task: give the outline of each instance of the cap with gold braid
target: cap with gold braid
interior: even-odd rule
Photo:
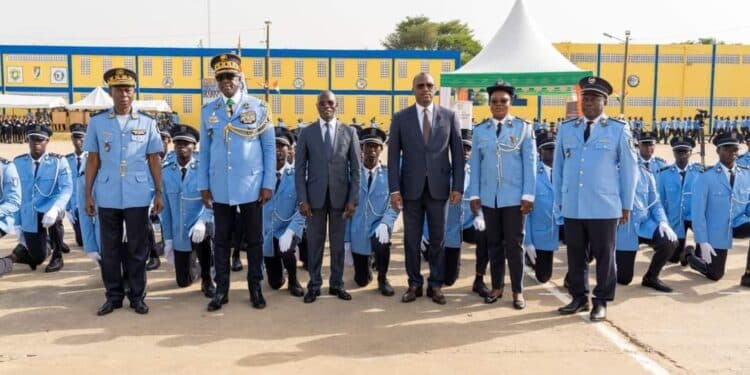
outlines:
[[[105,81],[109,87],[118,86],[136,86],[136,73],[130,69],[124,68],[114,68],[105,72],[103,77]]]
[[[239,74],[241,71],[241,58],[235,54],[228,53],[222,54],[216,56],[211,59],[210,64],[214,71],[214,74],[217,75],[225,73],[230,73]]]

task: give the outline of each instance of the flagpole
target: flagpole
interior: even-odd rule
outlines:
[[[270,26],[271,22],[268,18],[265,22],[265,29],[266,33],[265,44],[266,49],[265,62],[265,96],[264,98],[266,103],[268,103],[270,98],[270,78],[269,74],[270,54]]]

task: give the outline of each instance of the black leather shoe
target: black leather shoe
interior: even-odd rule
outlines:
[[[239,257],[235,258],[233,256],[232,260],[231,269],[234,272],[238,272],[243,270],[243,266],[241,261]]]
[[[568,315],[577,313],[581,311],[589,311],[589,303],[587,297],[577,297],[572,300],[569,304],[558,309],[561,315]]]
[[[427,297],[431,298],[432,301],[438,304],[443,305],[447,302],[445,297],[440,288],[436,288],[428,287],[427,290]]]
[[[482,277],[476,276],[472,287],[472,291],[477,294],[481,297],[486,298],[489,294],[489,290],[485,283],[484,282]]]
[[[381,280],[379,277],[378,282],[378,289],[380,293],[384,296],[388,296],[389,297],[394,295],[395,293],[394,289],[392,287],[389,282],[386,278],[382,278]]]
[[[254,285],[249,288],[250,290],[250,300],[253,307],[257,309],[262,309],[266,307],[266,302],[262,293],[260,285]]]
[[[642,280],[642,286],[649,287],[661,292],[669,293],[673,292],[673,289],[661,281],[658,277],[654,277],[649,275],[645,275]]]
[[[744,287],[750,287],[750,273],[748,273],[746,272],[741,278],[741,280],[740,285]]]
[[[308,290],[303,299],[304,303],[310,303],[315,302],[315,301],[320,294],[320,290],[318,290],[308,289]]]
[[[103,316],[111,313],[116,309],[118,309],[122,307],[122,302],[116,302],[108,300],[98,309],[97,314],[99,316]]]
[[[61,254],[54,254],[50,259],[50,261],[43,272],[48,273],[56,272],[62,269],[64,265],[63,259]]]
[[[606,319],[607,315],[606,302],[600,301],[595,300],[593,304],[593,308],[590,314],[590,320],[593,322],[602,321]]]
[[[352,299],[351,295],[344,289],[342,288],[329,288],[329,295],[334,295],[338,297],[339,299],[343,300],[348,301]]]
[[[61,249],[62,253],[66,254],[70,253],[70,248],[67,244],[63,243],[62,242]]]
[[[694,256],[695,256],[695,248],[692,246],[686,246],[680,257],[680,265],[684,267],[688,265],[689,261],[689,257]]]
[[[216,290],[215,286],[211,280],[202,280],[201,290],[205,297],[209,298],[213,298],[215,296]]]
[[[291,295],[297,297],[303,297],[305,293],[304,289],[303,288],[300,284],[298,280],[295,278],[290,277],[289,279],[287,288]]]
[[[150,311],[148,305],[142,300],[141,300],[134,302],[130,302],[130,308],[134,309],[136,313],[141,314],[146,314]]]
[[[212,312],[221,309],[224,304],[228,303],[228,297],[226,294],[216,293],[213,298],[209,303],[207,306],[207,311]]]
[[[484,298],[485,303],[490,304],[494,303],[500,299],[501,299],[503,294],[502,291],[498,294],[494,294],[493,291],[488,291],[486,296]]]
[[[155,270],[159,268],[161,263],[161,262],[159,257],[150,257],[146,265],[146,270],[149,271]]]
[[[422,288],[421,286],[419,287],[409,287],[406,292],[402,295],[402,302],[407,303],[415,301],[417,297],[422,297]]]

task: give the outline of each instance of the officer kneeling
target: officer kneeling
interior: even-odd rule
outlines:
[[[171,131],[174,147],[175,160],[166,164],[162,171],[163,185],[162,185],[164,208],[159,218],[162,226],[164,240],[165,258],[175,266],[177,284],[181,287],[187,287],[200,276],[202,280],[201,289],[206,298],[214,298],[215,288],[211,279],[211,243],[209,230],[213,223],[213,211],[204,207],[197,185],[198,176],[197,171],[198,161],[192,156],[199,137],[198,131],[188,125],[177,125]],[[199,272],[196,266],[196,258],[200,265]]]

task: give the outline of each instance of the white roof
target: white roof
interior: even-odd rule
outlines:
[[[79,101],[67,106],[67,110],[100,110],[107,109],[113,106],[113,101],[110,95],[101,87],[97,87],[85,97]]]
[[[566,59],[543,35],[529,16],[522,0],[516,0],[514,5],[504,23],[491,40],[476,56],[454,73],[498,73],[567,72],[582,70]]]
[[[23,95],[0,94],[0,108],[27,108],[25,109],[40,108],[49,109],[54,108],[65,107],[66,102],[63,98],[55,96],[45,96]]]
[[[163,100],[136,100],[133,104],[133,108],[137,110],[145,111],[162,112],[172,112],[171,108],[167,102]]]

